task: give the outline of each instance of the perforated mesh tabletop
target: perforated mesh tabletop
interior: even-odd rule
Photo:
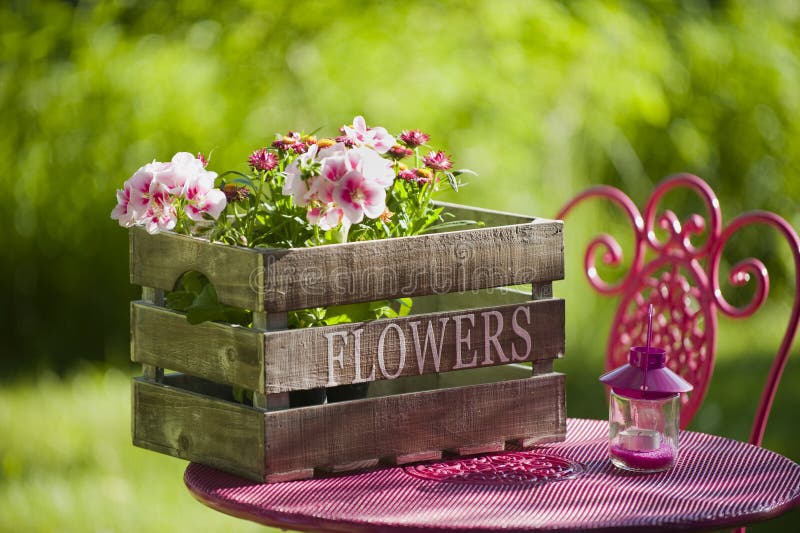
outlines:
[[[656,474],[628,474],[615,469],[607,459],[607,425],[606,421],[568,419],[566,441],[521,452],[507,452],[380,469],[293,482],[260,484],[198,464],[190,464],[185,473],[185,483],[196,498],[219,511],[254,521],[287,529],[341,531],[502,530],[506,531],[595,529],[703,529],[729,527],[774,517],[800,504],[800,465],[774,452],[730,439],[688,431],[680,432],[681,454],[674,469]]]

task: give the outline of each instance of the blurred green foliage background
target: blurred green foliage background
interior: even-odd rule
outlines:
[[[0,241],[0,323],[6,332],[0,347],[4,393],[0,394],[0,507],[35,504],[36,496],[54,501],[52,514],[6,515],[29,530],[73,529],[179,529],[181,515],[210,516],[182,492],[177,461],[138,450],[110,456],[122,466],[109,470],[107,454],[77,452],[114,431],[109,441],[127,447],[127,383],[114,371],[86,370],[86,364],[128,372],[128,302],[139,294],[128,282],[127,233],[109,219],[115,188],[148,160],[167,160],[177,151],[212,152],[212,170],[244,169],[248,153],[272,140],[275,133],[296,129],[333,131],[359,113],[392,131],[419,127],[456,157],[456,168],[469,167],[481,175],[460,193],[442,199],[548,217],[587,185],[605,183],[619,186],[641,205],[660,178],[681,170],[706,178],[720,198],[725,220],[747,209],[772,209],[800,228],[800,4],[794,1],[577,2],[488,0],[478,1],[275,1],[76,2],[11,0],[0,5],[0,147],[2,203]],[[785,326],[795,288],[788,246],[764,229],[744,233],[725,254],[732,262],[752,253],[766,261],[774,281],[770,300],[748,327],[722,320],[717,376],[694,428],[746,439],[762,380]],[[583,247],[597,228],[629,236],[614,210],[588,207],[567,220],[567,279],[555,288],[567,300],[568,351],[558,369],[569,374],[568,405],[570,416],[604,417],[603,390],[596,382],[614,302],[593,296],[581,276]],[[800,456],[792,412],[800,403],[800,367],[790,360],[764,445],[797,460]],[[83,495],[100,501],[89,522],[70,509],[70,496]],[[121,510],[142,507],[139,496],[158,509],[158,525]],[[154,496],[123,488],[141,483],[172,493],[162,508]],[[60,453],[29,445],[45,435],[64,440]],[[81,478],[80,472],[112,484],[109,491],[64,480]],[[669,206],[685,217],[698,203],[679,194]],[[58,410],[65,421],[53,435],[48,420]],[[227,527],[245,527],[246,523],[223,519]]]

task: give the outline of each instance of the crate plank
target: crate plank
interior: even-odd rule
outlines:
[[[158,289],[150,287],[142,287],[142,299],[154,305],[163,307],[165,303],[165,291],[162,289]],[[164,373],[164,367],[154,364],[142,363],[142,375],[155,381],[163,381]],[[133,353],[133,318],[131,318],[131,353]]]
[[[421,376],[409,376],[392,380],[377,381],[370,384],[368,397],[376,397],[439,389],[465,386],[528,378],[532,375],[531,365],[513,363],[506,365],[460,370],[439,374],[429,374]],[[533,372],[533,374],[553,373],[552,364],[547,371]]]
[[[564,300],[552,299],[513,305],[414,316],[324,327],[265,333],[265,386],[268,393],[341,385],[512,363],[552,359],[562,356],[564,351]]]
[[[324,465],[317,468],[318,471],[328,474],[333,473],[340,473],[355,470],[371,469],[379,465],[380,461],[379,459],[367,459],[363,460],[357,461],[342,464]]]
[[[253,479],[262,480],[264,476],[263,452],[264,446],[264,423],[263,412],[252,408],[136,377],[133,381],[132,390],[133,415],[132,419],[133,443],[138,446],[185,459],[216,467]]]
[[[555,439],[563,438],[565,431],[564,378],[562,374],[553,373],[520,380],[384,397],[265,413],[267,473],[277,473],[315,466],[334,465],[380,457],[402,456],[424,450],[442,450],[524,438]]]
[[[264,387],[264,351],[263,332],[251,329],[210,322],[194,325],[188,324],[184,314],[139,301],[131,303],[131,357],[133,361],[171,369],[226,384],[239,386],[252,391],[262,391]]]
[[[517,288],[502,287],[450,293],[414,297],[411,311],[412,315],[489,306],[507,305],[526,302],[532,299],[529,284],[524,291]]]
[[[497,441],[493,442],[469,446],[457,447],[446,451],[454,454],[463,456],[470,455],[475,455],[494,452],[499,452],[505,450],[506,445],[505,441]]]
[[[563,222],[536,218],[531,223],[427,235],[285,250],[264,249],[263,304],[267,312],[379,300],[389,298],[424,295],[557,280],[563,278]]]
[[[130,280],[132,284],[147,286],[173,291],[180,276],[189,271],[198,271],[205,275],[213,285],[221,302],[247,309],[257,309],[261,307],[260,292],[263,256],[257,250],[217,243],[211,243],[204,239],[167,232],[151,235],[141,227],[130,228]]]
[[[410,463],[437,460],[441,459],[443,455],[442,451],[438,450],[426,451],[409,454],[390,456],[381,459],[381,463],[389,465],[402,465]]]
[[[205,274],[214,285],[221,302],[253,310],[272,312],[377,300],[402,296],[417,296],[557,280],[563,278],[563,222],[536,218],[528,223],[427,235],[295,249],[252,249],[213,243],[197,238],[166,232],[151,236],[141,228],[130,229],[131,283],[172,290],[179,277],[187,271],[195,270]]]
[[[488,209],[446,202],[434,201],[435,206],[444,208],[444,212],[454,216],[446,220],[472,220],[477,222],[481,222],[490,227],[507,225],[522,224],[530,222],[536,219],[536,217],[492,210]]]

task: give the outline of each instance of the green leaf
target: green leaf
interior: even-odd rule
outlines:
[[[450,231],[459,228],[463,228],[481,226],[480,222],[472,220],[455,220],[440,223],[429,227],[420,232],[422,234],[435,232]]]
[[[348,322],[355,322],[369,320],[372,316],[370,305],[369,303],[358,303],[328,307],[325,316],[325,322],[330,325]]]
[[[252,317],[250,312],[244,309],[228,306],[223,306],[223,320],[228,323],[235,324],[242,326],[248,326],[252,321]]]
[[[166,304],[168,308],[179,311],[184,311],[192,305],[196,296],[195,293],[187,291],[176,291],[166,294]]]
[[[479,175],[475,172],[469,169],[460,169],[456,170],[453,170],[452,173],[455,176],[459,176],[463,174],[470,174],[474,176],[478,176]]]
[[[459,188],[458,187],[458,183],[456,177],[453,173],[449,172],[444,172],[447,177],[451,186],[455,192],[458,192]]]
[[[232,389],[232,396],[236,402],[248,405],[252,405],[253,399],[253,395],[252,391],[239,387],[234,386]]]
[[[218,305],[214,306],[192,306],[186,310],[186,316],[187,320],[190,324],[194,325],[209,321],[217,321],[224,320],[224,310],[221,306]]]
[[[327,316],[324,320],[324,325],[333,325],[350,323],[354,321],[346,314],[335,314]]]
[[[232,388],[232,394],[237,403],[245,403],[245,389],[235,386],[233,387]]]
[[[186,311],[187,321],[191,324],[197,324],[208,321],[217,321],[225,319],[225,306],[219,304],[216,292],[212,284],[206,284],[196,298],[193,304]]]
[[[224,177],[231,174],[239,176],[245,179],[249,180],[250,178],[249,176],[241,172],[233,170],[229,170],[222,173],[217,177],[215,181],[217,182],[228,181],[226,180],[222,180]]]
[[[250,178],[245,176],[246,177],[238,177],[230,181],[230,183],[235,183],[247,186],[251,188],[252,190],[256,190],[256,186]]]
[[[399,316],[408,316],[412,309],[413,302],[411,298],[404,297],[406,298],[397,298],[392,301],[399,307],[397,312]]]
[[[219,305],[217,294],[212,284],[206,283],[202,288],[195,302],[195,305],[202,306],[208,306]]]
[[[383,300],[369,303],[369,308],[373,315],[375,319],[386,318],[396,318],[399,316],[398,311],[395,310],[391,305],[392,302],[387,300]]]
[[[204,275],[196,271],[189,271],[182,276],[182,284],[184,289],[195,294],[199,294],[202,290],[204,286],[208,285],[208,280]]]

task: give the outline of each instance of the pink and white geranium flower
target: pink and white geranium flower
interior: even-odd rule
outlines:
[[[345,136],[356,144],[356,146],[366,146],[372,148],[380,154],[386,153],[390,148],[396,144],[395,138],[389,134],[385,128],[381,127],[367,128],[365,120],[362,116],[356,116],[353,121],[353,126],[343,126]]]
[[[299,155],[289,166],[285,172],[285,181],[281,192],[285,195],[291,195],[296,205],[303,206],[307,205],[309,200],[309,190],[310,186],[308,182],[311,178],[304,179],[304,171],[309,168],[317,155],[318,149],[318,145],[312,145],[306,152]]]
[[[137,217],[134,211],[133,206],[130,201],[131,192],[131,188],[130,184],[126,182],[123,189],[118,189],[116,193],[117,200],[117,204],[111,212],[111,218],[118,221],[120,225],[127,228],[135,225],[137,221]]]
[[[150,188],[147,207],[140,219],[148,233],[153,234],[163,230],[172,230],[175,226],[177,222],[177,211],[173,195],[170,192],[169,187],[156,181],[153,181]]]
[[[395,177],[391,162],[377,154],[373,149],[362,147],[347,150],[342,143],[320,151],[321,158],[319,174],[308,178],[303,183],[303,188],[297,187],[299,180],[299,168],[287,174],[287,182],[296,187],[294,197],[300,196],[301,205],[313,204],[307,213],[307,221],[326,230],[331,229],[344,222],[348,225],[360,222],[365,214],[370,218],[377,218],[385,209],[385,188],[391,185]]]
[[[198,175],[203,175],[210,172],[206,171],[202,161],[192,154],[187,152],[178,152],[173,157],[171,161],[167,163],[158,163],[160,166],[155,176],[156,180],[168,187],[171,193],[177,195],[181,193],[188,179]],[[216,173],[212,173],[216,177]]]
[[[360,172],[354,170],[347,173],[337,184],[333,192],[333,198],[336,204],[343,210],[344,220],[350,224],[357,224],[363,220],[364,215],[370,218],[378,218],[386,208],[386,191],[381,185],[374,181],[366,179]]]
[[[383,187],[387,187],[391,186],[395,179],[395,175],[391,161],[382,157],[372,150],[365,147],[360,147],[347,151],[347,158],[348,165],[351,170],[356,170],[360,173],[367,179],[374,182]]]
[[[307,219],[311,224],[319,226],[324,231],[330,230],[335,228],[343,221],[344,215],[344,210],[336,206],[332,201],[324,205],[310,208],[307,213]]]
[[[189,178],[185,184],[183,191],[183,195],[186,200],[186,204],[184,210],[188,217],[195,221],[202,221],[206,213],[216,220],[227,204],[227,200],[223,191],[214,187],[214,180],[217,174],[209,171],[202,175],[196,175]]]
[[[131,210],[138,223],[147,210],[150,203],[151,190],[151,186],[156,176],[166,164],[153,161],[139,168],[124,184],[124,188],[129,191],[129,204],[128,209]]]

